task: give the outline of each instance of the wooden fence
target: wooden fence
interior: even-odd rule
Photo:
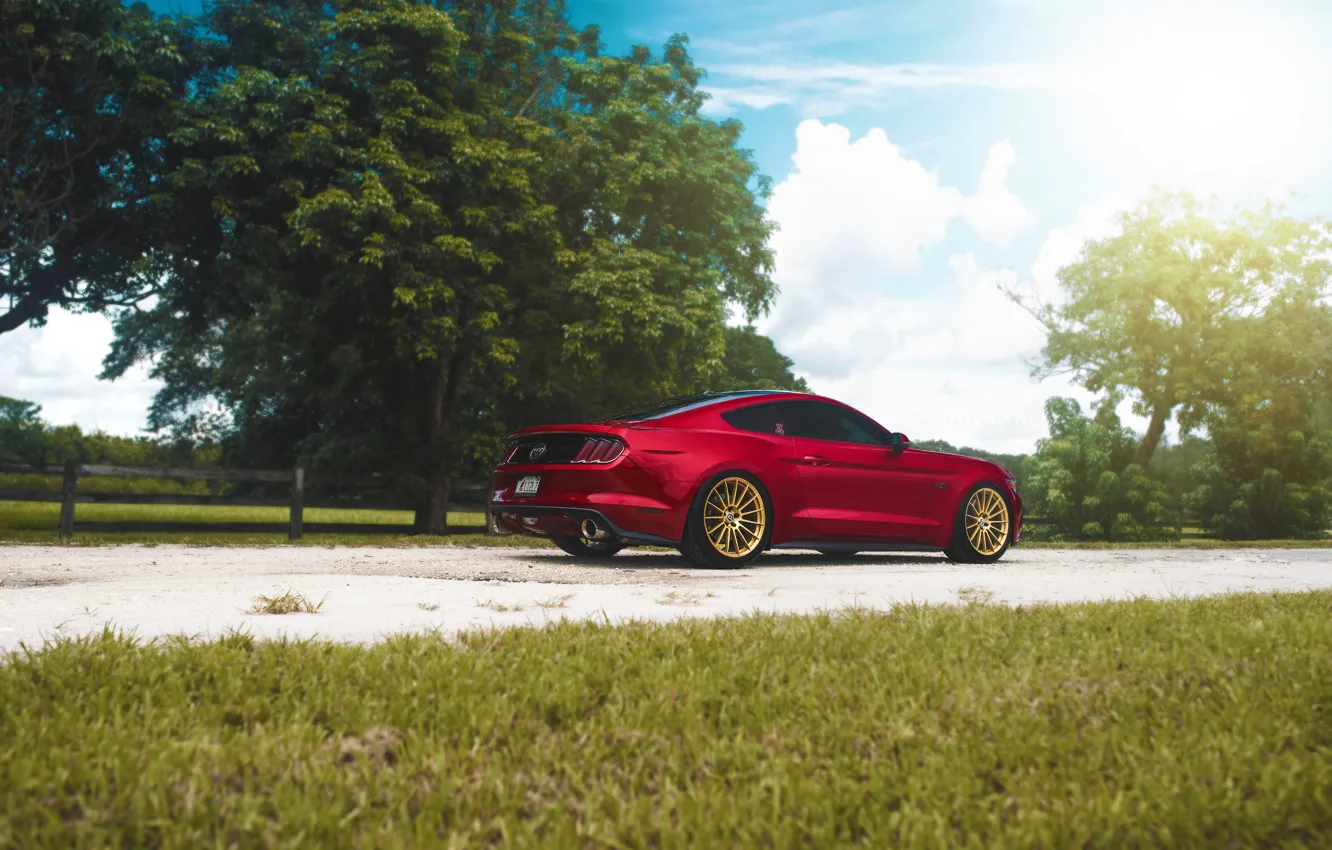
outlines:
[[[0,463],[0,473],[62,477],[60,491],[0,489],[0,501],[60,502],[59,534],[68,538],[79,532],[232,532],[253,533],[286,532],[291,540],[299,540],[304,533],[379,534],[415,534],[414,525],[370,523],[305,523],[303,516],[305,508],[335,508],[367,510],[404,510],[401,503],[363,499],[360,494],[349,498],[324,498],[306,502],[307,481],[303,467],[285,471],[261,470],[218,470],[138,468],[101,465],[81,465],[69,461],[62,467]],[[288,507],[288,522],[204,522],[148,521],[80,522],[75,518],[77,503],[184,505],[219,505],[253,507]],[[241,482],[289,485],[287,498],[195,494],[106,492],[79,491],[79,480],[88,477],[146,478],[188,482]],[[454,481],[452,490],[456,500],[447,507],[451,512],[482,512],[486,511],[488,481]],[[383,488],[385,481],[373,479],[332,479],[320,479],[320,484],[369,489]],[[473,526],[448,526],[444,534],[467,534],[488,533],[488,524]]]
[[[71,537],[77,532],[219,532],[266,533],[286,531],[290,540],[299,540],[303,533],[379,534],[415,534],[414,525],[370,523],[304,523],[304,508],[348,508],[364,510],[404,510],[403,504],[364,498],[359,494],[350,498],[323,497],[307,503],[305,471],[299,467],[286,471],[260,470],[214,470],[137,468],[100,465],[79,465],[69,461],[62,467],[40,467],[0,462],[0,474],[23,474],[62,477],[60,491],[0,489],[0,501],[60,502],[59,532],[62,537]],[[79,503],[183,505],[222,505],[252,507],[288,507],[288,522],[201,522],[151,521],[77,522],[75,505]],[[78,480],[91,477],[147,478],[189,482],[241,482],[289,485],[287,498],[191,494],[78,491]],[[454,502],[449,505],[450,512],[486,512],[489,481],[454,481],[453,486]],[[371,490],[384,487],[383,479],[321,479],[320,484]],[[1173,528],[1175,540],[1209,538],[1211,534],[1183,531],[1184,524],[1195,525],[1191,518],[1184,517],[1172,525],[1160,524],[1161,528]],[[473,526],[447,526],[445,534],[490,533],[488,524]],[[1046,517],[1024,517],[1024,527],[1051,523]]]

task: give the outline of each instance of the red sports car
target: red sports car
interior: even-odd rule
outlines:
[[[514,432],[494,475],[489,520],[495,533],[523,533],[548,537],[567,553],[584,558],[606,558],[631,545],[675,546],[696,566],[720,568],[746,566],[768,549],[809,549],[831,556],[861,551],[942,550],[955,561],[987,563],[999,559],[1020,534],[1023,507],[1012,475],[998,464],[965,456],[912,449],[905,435],[887,430],[868,417],[837,401],[809,394],[771,391],[737,391],[686,396],[596,423],[531,427]]]

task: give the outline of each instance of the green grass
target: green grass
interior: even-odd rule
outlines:
[[[0,665],[0,846],[379,846],[680,847],[699,846],[1332,847],[1332,592],[1011,608],[983,604],[710,620],[614,627],[595,623],[472,633],[452,642],[436,636],[401,637],[367,647],[311,642],[260,642],[239,634],[210,643],[181,640],[141,646],[110,633],[24,651]]]
[[[1266,540],[1187,539],[1179,541],[1132,542],[1073,542],[1023,541],[1017,549],[1063,549],[1086,550],[1139,549],[1313,549],[1332,548],[1332,539]]]

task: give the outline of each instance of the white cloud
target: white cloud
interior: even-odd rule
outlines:
[[[712,86],[703,86],[702,90],[710,96],[702,110],[706,115],[722,117],[735,112],[738,108],[745,107],[762,110],[780,104],[791,102],[791,97],[780,93],[767,92],[752,88],[748,89],[736,89]]]
[[[961,65],[918,63],[914,64],[869,64],[868,63],[826,62],[726,64],[711,68],[714,73],[763,82],[775,82],[807,85],[832,84],[843,88],[882,93],[897,89],[935,88],[961,86],[991,88],[1026,88],[1045,81],[1045,76],[1032,68],[1020,64]]]
[[[958,189],[941,183],[937,174],[902,153],[878,128],[853,141],[846,127],[809,120],[799,124],[793,170],[773,191],[768,211],[779,227],[771,242],[777,259],[776,279],[783,292],[771,320],[772,332],[796,339],[813,333],[804,353],[827,375],[846,368],[856,348],[846,342],[858,332],[841,327],[818,328],[831,304],[864,302],[866,296],[881,292],[886,278],[917,273],[924,252],[942,242],[953,219],[963,216],[985,241],[1005,242],[1030,219],[1025,207],[1005,186],[1006,171],[1014,159],[1011,145],[1004,141],[993,147],[976,195],[966,196]],[[819,334],[833,334],[838,338],[814,344]],[[866,333],[892,333],[880,327],[866,329]]]
[[[1031,217],[1022,202],[1005,186],[1009,168],[1018,160],[1012,144],[1005,140],[991,145],[976,193],[964,201],[963,217],[987,243],[1001,246],[1009,243],[1017,234],[1031,223]]]
[[[114,434],[133,435],[145,428],[147,407],[161,383],[148,379],[146,367],[137,366],[116,382],[98,381],[95,376],[102,370],[102,360],[108,352],[113,333],[110,321],[100,315],[72,313],[53,308],[45,327],[21,329],[0,335],[0,394],[32,401],[41,405],[43,418],[53,424],[77,424],[88,431],[100,429]]]
[[[846,128],[809,121],[801,123],[792,174],[775,188],[768,209],[779,227],[773,241],[780,294],[772,315],[758,323],[818,391],[847,401],[892,427],[922,439],[933,437],[994,450],[1029,451],[1045,432],[1043,407],[1047,397],[1063,393],[1090,405],[1091,395],[1061,379],[1034,382],[1026,361],[1038,353],[1045,337],[1038,323],[1000,290],[1019,281],[1015,272],[984,267],[971,252],[958,252],[948,258],[950,274],[922,291],[917,280],[908,294],[893,279],[919,274],[923,255],[943,241],[950,221],[962,216],[983,239],[1002,244],[1031,219],[1025,208],[1004,186],[1015,153],[1006,142],[993,146],[976,192],[968,197],[907,157],[878,129],[853,142]],[[1111,200],[1085,209],[1072,225],[1049,231],[1024,286],[1050,297],[1058,268],[1075,260],[1085,240],[1109,234],[1123,203]]]
[[[1065,228],[1054,228],[1049,231],[1034,263],[1030,282],[1024,287],[1025,291],[1049,302],[1058,297],[1058,270],[1077,261],[1086,242],[1106,238],[1117,231],[1120,215],[1131,206],[1124,198],[1111,197],[1081,210],[1075,223]]]
[[[780,349],[795,360],[797,371],[809,379],[816,391],[848,402],[892,428],[918,439],[938,438],[997,451],[1030,451],[1045,431],[1043,404],[1050,395],[1067,394],[1088,402],[1090,395],[1060,379],[1034,383],[1023,360],[1037,354],[1044,339],[1038,323],[1000,292],[1000,285],[1013,282],[1013,272],[983,268],[969,252],[949,257],[951,276],[925,297],[879,296],[847,300],[822,313],[815,324],[799,333],[775,338]]]
[[[881,105],[884,100],[901,91],[952,88],[1018,89],[1044,88],[1053,89],[1068,86],[1069,78],[1043,67],[1021,64],[962,65],[933,63],[897,64],[865,64],[814,59],[807,61],[716,63],[709,65],[710,78],[720,81],[727,97],[709,104],[710,114],[727,114],[740,106],[762,109],[779,104],[793,104],[805,117],[827,117],[858,105]],[[787,55],[791,50],[769,49],[752,53]],[[730,45],[727,53],[742,55],[737,45]]]

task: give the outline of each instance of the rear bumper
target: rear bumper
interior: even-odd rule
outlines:
[[[508,504],[491,503],[488,508],[488,521],[494,534],[522,533],[537,536],[548,536],[555,534],[578,536],[583,520],[590,519],[600,527],[605,528],[621,541],[628,544],[676,546],[678,541],[663,536],[631,530],[618,523],[604,511],[597,509],[554,505]]]

